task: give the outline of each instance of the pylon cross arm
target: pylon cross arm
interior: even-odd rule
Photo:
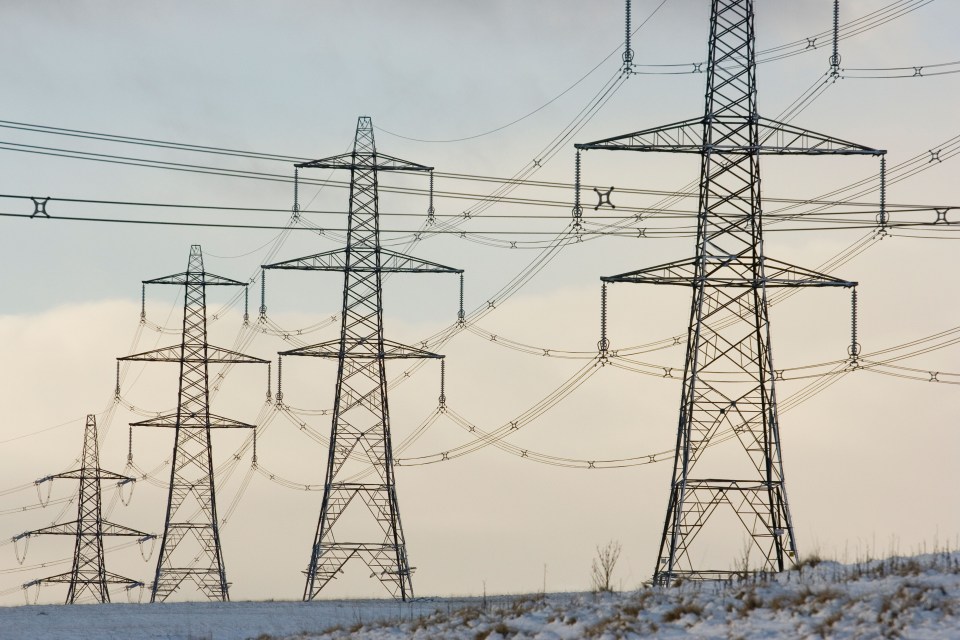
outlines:
[[[435,168],[427,166],[379,153],[346,153],[294,165],[298,168],[353,169],[381,171],[431,171]]]
[[[94,473],[99,480],[107,480],[123,482],[134,482],[135,478],[102,469],[82,471],[82,468],[43,478],[44,480],[57,478],[58,479],[73,479],[78,480],[91,477]]]
[[[761,117],[757,121],[758,142],[752,141],[746,130],[748,122],[742,117],[730,117],[716,116],[709,122],[718,140],[704,142],[704,128],[707,123],[704,118],[692,119],[587,143],[575,144],[576,148],[582,150],[598,149],[646,152],[737,154],[792,155],[884,155],[887,151],[869,147]],[[722,136],[723,130],[730,130],[736,135]]]
[[[38,535],[77,535],[80,524],[77,520],[70,522],[57,524],[42,528],[25,532],[18,537],[26,537]]]
[[[770,258],[763,258],[763,279],[751,279],[737,274],[753,272],[753,266],[743,258],[728,259],[706,256],[703,261],[702,273],[697,272],[697,258],[691,258],[615,275],[602,277],[603,282],[614,283],[621,282],[662,285],[722,287],[739,287],[748,288],[762,285],[767,288],[800,287],[826,287],[831,286],[850,287],[857,286],[856,282],[845,280]]]
[[[24,586],[32,586],[44,583],[66,583],[89,584],[97,584],[102,583],[99,577],[92,579],[82,580],[84,579],[77,580],[72,571],[64,573],[35,580],[25,584]],[[132,588],[133,587],[143,586],[142,582],[110,572],[105,572],[105,577],[102,581],[109,584],[125,584]]]
[[[155,534],[151,534],[106,521],[102,523],[102,535],[107,536],[117,536],[136,537],[144,541],[156,538]]]
[[[262,266],[263,269],[280,269],[293,270],[349,272],[356,273],[463,273],[462,269],[447,266],[397,252],[381,249],[379,261],[366,259],[365,255],[354,250],[351,255],[344,249],[339,249]]]
[[[189,274],[185,272],[181,273],[143,281],[143,284],[167,284],[174,285],[201,284],[205,286],[246,286],[247,283],[206,272],[200,274],[200,281],[196,280],[197,273]]]
[[[212,414],[209,414],[208,419],[205,423],[198,428],[254,428],[254,425]],[[178,413],[171,413],[158,416],[145,420],[131,423],[131,426],[164,427],[169,428],[173,428],[178,426]],[[181,422],[179,425],[182,429],[186,426]]]
[[[207,345],[205,357],[201,348],[195,355],[185,355],[185,351],[182,345],[175,345],[118,358],[119,361],[151,361],[197,363],[227,363],[236,364],[249,363],[266,364],[270,361],[223,348]]]
[[[377,344],[372,342],[354,342],[345,344],[345,350],[341,352],[340,340],[330,341],[278,353],[282,356],[304,356],[337,359],[342,357],[349,359],[442,359],[443,355],[384,339],[382,343],[382,350],[379,349]]]

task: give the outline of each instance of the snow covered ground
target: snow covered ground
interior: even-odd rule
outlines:
[[[946,552],[906,558],[897,558],[846,565],[828,562],[775,576],[752,578],[731,583],[685,584],[665,589],[647,589],[623,594],[557,594],[488,598],[427,599],[405,604],[382,600],[347,600],[300,603],[283,602],[191,603],[152,605],[29,606],[0,608],[0,639],[48,640],[105,639],[280,640],[438,638],[472,640],[518,638],[549,640],[580,638],[708,638],[712,639],[849,638],[898,638],[922,640],[954,640],[960,637],[960,555]]]

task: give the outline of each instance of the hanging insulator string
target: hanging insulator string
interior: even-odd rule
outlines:
[[[572,210],[573,222],[573,229],[574,233],[579,234],[582,230],[582,218],[583,210],[581,204],[580,194],[581,188],[581,159],[580,150],[577,150],[575,156],[574,194],[574,205]]]
[[[266,317],[267,309],[265,302],[265,270],[261,270],[261,304],[259,310],[259,317],[260,321],[265,321]]]
[[[115,396],[115,401],[119,401],[120,397],[120,363],[118,360],[116,363],[116,373]]]
[[[300,211],[298,189],[299,185],[298,170],[295,166],[294,181],[294,201],[292,215],[292,221],[297,223],[300,219]]]
[[[880,231],[881,234],[886,235],[887,231],[886,229],[888,221],[886,207],[886,162],[885,155],[881,155],[880,183],[880,211],[879,215]]]
[[[249,292],[248,287],[246,284],[244,287],[244,306],[243,325],[245,326],[249,324]]]
[[[256,469],[258,465],[257,446],[257,430],[255,425],[253,431],[253,450],[251,462],[251,468]]]
[[[427,212],[427,225],[431,226],[435,224],[434,191],[434,173],[431,169],[429,173],[429,204]]]
[[[460,327],[464,326],[465,322],[464,299],[464,275],[461,271],[459,275],[459,302],[458,319],[457,323]]]
[[[834,4],[833,25],[833,45],[832,54],[829,60],[830,68],[830,76],[835,79],[839,78],[840,74],[839,64],[840,66],[839,43],[839,0],[835,0]]]
[[[631,22],[631,0],[626,0],[625,7],[626,18],[625,23],[625,45],[622,57],[623,63],[623,74],[630,74],[633,70],[633,65],[634,53],[631,46],[632,27]]]
[[[268,362],[268,374],[266,392],[266,400],[269,404],[272,400],[272,388],[271,390],[272,382],[272,362]]]
[[[441,369],[440,392],[438,403],[438,410],[441,412],[445,412],[446,408],[445,381],[445,359],[441,357]]]
[[[141,297],[141,310],[140,319],[141,323],[145,323],[146,319],[145,308],[145,284],[142,284]]]
[[[128,441],[128,448],[127,465],[132,467],[133,461],[132,447],[133,435],[133,431],[132,426],[129,426]]]
[[[858,358],[861,348],[858,342],[858,295],[856,287],[853,287],[851,291],[851,343],[848,352],[853,365],[857,365]]]
[[[282,356],[278,356],[278,390],[276,394],[276,402],[278,407],[282,406],[283,393],[282,392]]]
[[[598,343],[598,347],[601,363],[605,363],[607,358],[607,354],[609,347],[609,341],[607,337],[607,283],[603,282],[601,289],[601,314],[600,331],[601,337]]]

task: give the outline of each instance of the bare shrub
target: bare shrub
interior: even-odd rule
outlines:
[[[591,570],[591,578],[595,592],[613,592],[613,573],[620,556],[621,550],[621,545],[619,541],[611,540],[604,547],[596,546],[597,556],[593,560]]]

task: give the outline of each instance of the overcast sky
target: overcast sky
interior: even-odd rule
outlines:
[[[13,129],[17,123],[310,158],[348,151],[359,115],[372,116],[379,150],[450,173],[506,177],[540,164],[535,180],[572,182],[573,144],[703,115],[704,74],[689,73],[706,55],[709,2],[699,0],[634,0],[635,59],[644,69],[685,73],[633,75],[610,92],[590,119],[576,120],[617,74],[625,30],[622,1],[436,2],[7,2],[2,6],[0,164],[4,195],[263,208],[269,212],[231,212],[50,201],[49,214],[66,216],[279,226],[287,224],[294,194],[290,182],[225,177],[26,153],[23,145],[251,171],[292,176],[290,164],[113,143]],[[242,280],[256,276],[259,264],[341,247],[339,234],[161,226],[0,217],[2,269],[0,492],[73,467],[80,450],[85,413],[100,415],[104,468],[124,471],[132,410],[167,411],[176,403],[176,366],[156,364],[124,370],[124,405],[113,405],[115,357],[177,342],[179,336],[139,326],[141,280],[184,271],[190,244],[202,244],[208,271]],[[940,348],[896,362],[903,378],[860,371],[839,378],[795,408],[789,398],[820,378],[802,378],[802,367],[844,359],[851,329],[848,293],[814,289],[772,306],[774,362],[798,373],[778,386],[785,471],[800,551],[846,558],[958,544],[958,387],[928,380],[960,381],[957,347]],[[624,544],[617,584],[631,589],[652,576],[668,493],[670,461],[608,470],[552,467],[488,446],[453,461],[397,469],[397,486],[416,595],[587,589],[594,547],[614,538]],[[499,202],[461,228],[490,231],[493,241],[434,235],[409,246],[407,233],[386,234],[385,240],[418,256],[466,269],[466,311],[495,302],[496,310],[446,345],[448,404],[487,431],[517,419],[589,362],[508,350],[503,338],[554,351],[592,352],[599,337],[599,277],[692,255],[693,238],[611,237],[567,246],[509,300],[496,293],[539,256],[542,242],[565,229],[570,190],[524,188],[514,197],[563,201],[555,207]],[[234,599],[299,599],[319,510],[326,449],[309,435],[329,433],[329,418],[315,413],[332,405],[335,365],[311,359],[284,362],[284,400],[303,411],[306,430],[263,404],[267,373],[254,366],[232,371],[214,400],[215,413],[260,424],[259,463],[274,479],[250,471],[249,434],[215,433],[215,460],[225,468],[218,484],[227,572]],[[669,451],[675,438],[679,380],[601,367],[569,397],[506,439],[520,448],[584,461]],[[877,240],[830,273],[860,283],[860,341],[866,353],[903,345],[959,326],[951,235],[919,231]],[[960,73],[926,77],[865,80],[846,76],[826,86],[792,123],[886,151],[889,168],[938,148],[956,136]],[[946,0],[843,0],[842,23],[893,7],[895,18],[840,42],[843,68],[916,67],[960,60],[955,35],[960,6]],[[697,180],[698,159],[592,152],[584,155],[584,184],[615,186],[612,201],[622,209],[654,205],[660,198],[624,189],[676,191]],[[616,285],[610,292],[610,337],[614,349],[666,340],[686,332],[689,291]],[[415,344],[456,319],[458,283],[450,276],[410,275],[386,280],[386,336]],[[814,198],[878,174],[875,158],[763,159],[763,193],[772,212],[787,198]],[[267,284],[271,320],[294,333],[339,312],[339,276],[273,272]],[[134,462],[153,474],[109,520],[161,533],[172,434],[134,432]],[[809,51],[758,66],[760,115],[778,117],[828,71],[829,41],[821,35]],[[757,2],[757,49],[764,51],[830,30],[833,3],[827,0]],[[0,604],[20,604],[19,583],[64,571],[71,549],[67,539],[34,540],[22,568],[10,543],[0,547]],[[766,253],[814,269],[866,237],[869,230],[829,229],[767,234]],[[440,367],[431,361],[390,393],[394,439],[399,444],[436,408]],[[272,335],[241,333],[242,304],[218,290],[210,293],[211,342],[270,359],[290,345]],[[959,204],[955,164],[945,158],[888,187],[888,203],[938,205]],[[73,517],[69,502],[12,514],[38,500],[33,488],[0,496],[0,539]],[[333,230],[345,225],[346,190],[302,184],[299,199],[311,222]],[[432,456],[471,441],[472,435],[444,416],[397,457]],[[385,230],[418,230],[427,210],[426,196],[382,193],[381,211],[417,215],[384,217]],[[147,319],[175,330],[182,304],[176,286],[147,290]],[[359,563],[322,595],[386,595]],[[154,568],[130,548],[108,555],[108,570],[149,582]],[[498,184],[437,177],[436,190],[484,196]],[[653,367],[683,369],[682,346],[636,356]],[[474,200],[437,196],[437,213],[457,216],[477,205]],[[32,201],[0,197],[0,213],[30,214]],[[385,176],[382,185],[426,188],[426,177]],[[876,204],[880,194],[872,184],[839,197]],[[302,338],[316,343],[336,336],[335,323]],[[548,152],[570,122],[583,122],[577,134]],[[69,498],[77,486],[56,481],[51,498]],[[610,208],[594,212],[595,193],[584,190],[586,213],[610,216]],[[63,601],[62,588],[43,589],[41,602]],[[704,559],[728,565],[720,542]],[[892,355],[949,342],[954,334]],[[259,283],[251,289],[251,313],[259,304]]]

